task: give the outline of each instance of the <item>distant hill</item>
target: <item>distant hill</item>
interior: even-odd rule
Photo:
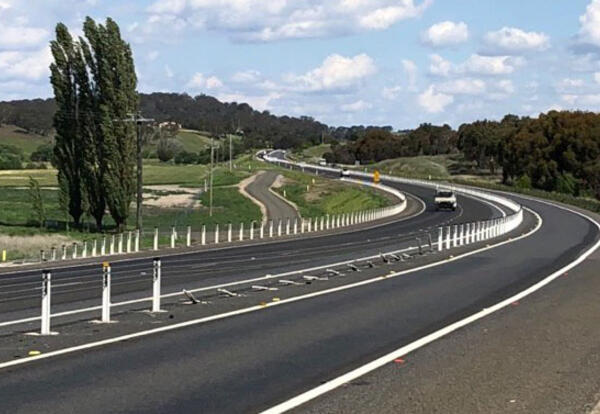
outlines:
[[[0,144],[4,144],[16,146],[22,150],[28,160],[32,152],[34,152],[40,145],[52,142],[50,136],[45,136],[34,133],[28,132],[14,125],[0,125]]]
[[[267,111],[259,112],[244,103],[223,103],[212,97],[204,95],[193,97],[185,94],[167,93],[140,94],[140,109],[145,117],[154,118],[159,122],[170,121],[178,122],[185,128],[195,130],[208,131],[219,134],[230,133],[240,130],[244,132],[246,147],[271,145],[280,148],[286,148],[317,144],[321,139],[321,133],[328,131],[328,126],[308,117],[274,116]],[[53,127],[53,117],[56,107],[53,99],[35,99],[4,102],[0,102],[0,124],[14,125],[28,132],[43,135],[51,135]]]

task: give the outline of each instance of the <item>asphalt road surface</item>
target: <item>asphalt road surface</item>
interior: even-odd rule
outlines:
[[[414,218],[402,221],[395,221],[380,227],[369,227],[349,233],[329,235],[223,249],[187,253],[175,256],[164,256],[162,260],[162,278],[163,292],[176,291],[261,276],[336,262],[378,253],[383,250],[397,248],[414,244],[416,236],[423,239],[426,232],[436,232],[439,224],[471,222],[500,216],[500,211],[480,201],[459,196],[460,208],[455,212],[437,212],[432,204],[434,194],[432,190],[414,186],[390,184],[425,201],[427,205],[426,211]],[[90,300],[97,304],[101,287],[101,272],[99,263],[60,268],[53,269],[53,312],[86,306]],[[39,314],[40,280],[40,270],[19,272],[7,270],[0,276],[0,322]],[[148,296],[151,284],[152,264],[151,258],[112,262],[112,284],[113,302],[121,300]],[[412,214],[421,209],[421,203],[412,199]]]
[[[276,224],[280,219],[284,224],[288,218],[291,222],[295,219],[300,217],[295,207],[274,194],[269,190],[277,178],[281,174],[272,170],[268,170],[256,176],[255,180],[246,187],[246,191],[264,205],[267,211],[267,220],[272,220]]]
[[[403,363],[391,363],[294,411],[313,414],[354,412],[390,414],[401,413],[513,413],[517,414],[540,413],[575,414],[590,413],[595,406],[600,410],[600,328],[600,303],[597,296],[600,291],[600,251],[597,251],[584,262],[533,295],[430,345],[403,357]],[[600,223],[600,215],[584,212],[593,217]]]
[[[419,271],[410,275],[292,303],[189,328],[38,362],[5,371],[0,377],[0,401],[6,412],[179,412],[183,411],[224,413],[257,412],[303,392],[414,340],[514,294],[571,261],[598,238],[597,229],[582,218],[551,206],[533,201],[522,201],[541,215],[544,225],[530,237],[435,268]],[[380,240],[382,244],[395,244],[394,236],[455,219],[470,221],[489,217],[499,213],[486,204],[462,197],[459,201],[465,210],[454,213],[435,213],[429,205],[427,213],[408,221],[345,235],[273,244],[278,253],[287,250],[303,257],[303,250],[313,252],[305,256],[311,265],[326,258],[333,261],[336,254],[319,251],[336,245],[343,247],[336,255],[365,254],[370,249],[366,239]],[[269,267],[289,268],[291,256],[269,256],[263,247],[247,247],[250,251],[265,255],[259,272]],[[430,202],[432,195],[430,190],[401,186]],[[211,261],[226,257],[232,252],[211,252]],[[77,272],[66,270],[65,277],[75,277]],[[172,264],[197,257],[192,255],[184,259],[174,259]],[[246,266],[240,261],[236,273]],[[218,275],[219,281],[228,276]],[[183,277],[195,278],[193,273]]]

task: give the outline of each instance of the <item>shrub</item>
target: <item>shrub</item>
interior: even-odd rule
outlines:
[[[21,149],[15,146],[3,144],[0,144],[0,170],[21,169],[24,158],[23,153]]]
[[[53,152],[53,144],[41,144],[31,155],[29,160],[36,162],[49,162],[52,160]]]
[[[175,156],[175,155],[181,151],[181,145],[176,141],[172,139],[161,139],[157,146],[157,155],[160,161],[165,162],[172,160]]]
[[[174,160],[176,164],[195,164],[197,163],[199,158],[198,154],[191,152],[183,151],[179,151],[181,152],[177,153]]]
[[[531,179],[528,175],[524,174],[516,180],[515,185],[517,188],[524,189],[531,189],[532,187],[532,183]]]

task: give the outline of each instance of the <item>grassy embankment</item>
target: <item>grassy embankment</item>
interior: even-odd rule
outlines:
[[[303,217],[318,217],[328,214],[338,214],[389,206],[394,202],[393,198],[382,192],[377,191],[369,187],[361,187],[334,180],[321,178],[287,170],[282,170],[282,174],[285,178],[283,185],[275,190],[283,196],[285,190],[286,198],[295,204]]]
[[[493,176],[487,171],[483,171],[477,174],[466,172],[466,165],[462,157],[455,155],[441,155],[439,156],[425,156],[387,160],[382,162],[361,167],[369,172],[377,169],[382,173],[404,177],[437,180],[455,184],[472,186],[485,189],[512,192],[568,204],[595,212],[600,212],[600,201],[591,198],[577,197],[567,194],[510,186],[502,184],[501,171]]]
[[[316,162],[317,160],[322,158],[325,153],[330,152],[331,148],[331,144],[322,144],[316,146],[310,147],[299,151],[295,151],[292,155],[293,158],[304,161],[309,162]]]
[[[31,134],[15,126],[9,125],[0,125],[0,144],[12,145],[22,149],[27,159],[29,159],[30,154],[36,150],[41,144],[51,143],[51,138],[35,134]]]

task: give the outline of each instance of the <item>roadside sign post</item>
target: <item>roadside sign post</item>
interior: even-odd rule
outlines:
[[[375,184],[379,184],[380,182],[380,172],[377,170],[375,170],[373,176],[373,181]]]

